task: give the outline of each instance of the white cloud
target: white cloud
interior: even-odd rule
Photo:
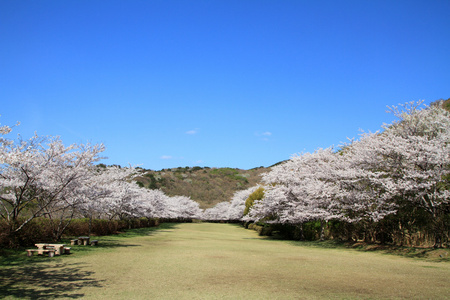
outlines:
[[[186,134],[191,135],[197,134],[198,130],[199,129],[192,129],[194,130],[190,130],[186,132]]]
[[[268,137],[272,135],[272,133],[268,131],[264,131],[266,132],[257,132],[256,131],[255,136],[262,137]]]
[[[174,158],[173,157],[169,155],[164,155],[159,158],[166,160]]]
[[[266,131],[264,132],[256,132],[255,135],[256,136],[260,138],[260,140],[265,141],[269,141],[269,137],[273,136],[272,135],[272,132]]]

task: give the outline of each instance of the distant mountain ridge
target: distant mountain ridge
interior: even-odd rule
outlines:
[[[257,185],[261,179],[261,173],[269,172],[271,167],[260,167],[247,170],[232,168],[219,168],[199,167],[183,167],[164,169],[159,171],[140,169],[141,174],[134,180],[142,187],[152,189],[160,189],[169,196],[175,196],[177,195],[188,196],[193,200],[199,203],[202,209],[213,207],[217,203],[230,200],[235,192],[241,190]]]

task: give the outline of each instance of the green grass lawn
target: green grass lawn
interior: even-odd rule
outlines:
[[[450,263],[446,261],[430,261],[340,247],[319,247],[309,243],[276,240],[260,237],[253,231],[231,224],[189,223],[185,224],[163,224],[157,229],[146,229],[119,236],[98,237],[100,245],[96,247],[77,246],[72,248],[72,255],[51,258],[45,257],[26,257],[25,253],[0,260],[0,298],[13,299],[57,298],[114,299],[448,299],[450,294]]]

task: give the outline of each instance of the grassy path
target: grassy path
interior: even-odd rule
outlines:
[[[53,259],[33,257],[34,263],[4,266],[0,270],[0,296],[8,299],[41,297],[56,298],[109,299],[403,299],[448,299],[450,292],[450,264],[446,262],[430,262],[388,255],[345,249],[329,249],[307,246],[295,242],[271,240],[258,237],[256,233],[231,224],[190,223],[173,225],[153,231],[149,235],[124,238],[103,237],[99,239],[104,246],[83,253],[81,249],[72,255]]]

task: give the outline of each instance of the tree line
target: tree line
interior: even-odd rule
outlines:
[[[221,202],[214,207],[202,210],[197,202],[186,196],[168,196],[162,190],[143,187],[135,181],[147,174],[142,168],[109,166],[100,163],[105,146],[101,144],[73,144],[66,147],[59,137],[41,137],[36,134],[28,139],[8,139],[14,126],[0,126],[0,246],[20,246],[24,232],[37,224],[50,224],[52,240],[59,240],[69,229],[75,218],[88,219],[90,232],[92,224],[104,224],[95,220],[133,220],[140,219],[230,221],[245,222],[246,226],[258,228],[262,234],[269,234],[275,230],[295,239],[334,239],[416,245],[424,245],[430,242],[436,247],[442,247],[449,242],[450,214],[450,113],[444,108],[450,100],[433,102],[428,108],[418,101],[388,109],[398,118],[393,123],[383,125],[380,132],[362,134],[360,139],[351,141],[338,148],[318,149],[312,153],[301,153],[271,168],[269,172],[263,174],[259,184],[236,192],[229,201]],[[156,224],[149,221],[141,224]]]
[[[74,218],[88,218],[91,225],[93,219],[120,220],[139,218],[178,219],[186,219],[199,218],[202,211],[197,203],[188,197],[182,196],[169,197],[159,190],[140,188],[134,180],[141,170],[133,167],[108,166],[96,163],[102,159],[101,154],[106,148],[101,144],[73,144],[66,147],[59,137],[41,137],[36,134],[28,139],[8,139],[8,135],[13,130],[13,126],[3,125],[0,130],[0,243],[4,246],[17,246],[22,241],[21,236],[31,226],[36,226],[36,219],[42,218],[47,221],[39,224],[50,224],[52,239],[59,240]]]
[[[318,149],[312,153],[303,153],[293,156],[290,160],[273,167],[271,171],[263,175],[261,185],[236,193],[231,201],[218,204],[204,213],[205,218],[223,220],[239,220],[290,232],[291,236],[295,235],[299,239],[305,238],[307,230],[311,239],[337,238],[347,240],[364,240],[370,242],[389,242],[397,244],[423,245],[431,241],[435,247],[443,247],[449,240],[450,216],[450,113],[444,107],[444,101],[438,101],[427,107],[421,102],[412,102],[388,108],[398,119],[392,123],[382,125],[382,131],[371,133],[363,133],[360,139],[351,141],[336,149]],[[311,229],[317,233],[311,235]]]

